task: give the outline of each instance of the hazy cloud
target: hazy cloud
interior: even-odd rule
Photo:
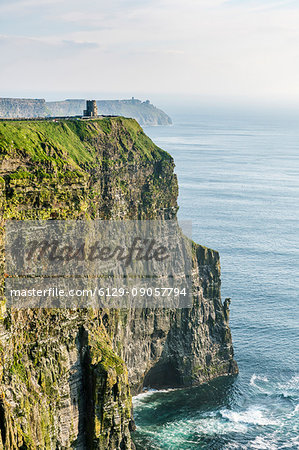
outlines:
[[[46,90],[50,86],[55,90],[81,89],[86,75],[86,67],[92,66],[93,70],[88,79],[88,87],[97,91],[104,88],[110,92],[117,91],[175,93],[190,93],[211,95],[299,97],[298,75],[299,69],[299,9],[298,2],[274,0],[115,0],[109,1],[87,0],[83,3],[78,0],[30,0],[2,1],[0,8],[0,42],[2,65],[0,80],[3,89],[11,91],[16,82],[25,89],[35,87]]]

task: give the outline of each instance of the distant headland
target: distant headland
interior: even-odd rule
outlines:
[[[43,99],[0,98],[0,118],[31,118],[76,116],[81,115],[86,105],[86,99],[69,99],[62,101],[47,102]],[[169,125],[173,124],[171,118],[163,111],[155,107],[149,100],[143,101],[133,98],[126,100],[97,100],[96,102],[99,114],[104,115],[122,116],[134,118],[143,126]]]

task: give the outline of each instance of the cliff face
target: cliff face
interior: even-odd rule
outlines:
[[[131,432],[134,427],[131,412],[131,392],[139,392],[143,386],[191,386],[221,375],[237,373],[227,316],[220,298],[220,269],[218,252],[193,244],[193,308],[178,310],[107,310],[103,311],[71,310],[6,310],[3,299],[0,305],[0,449],[28,448],[127,449],[133,448]],[[29,219],[71,218],[134,219],[174,218],[177,210],[177,185],[172,157],[153,144],[134,120],[121,118],[106,118],[101,120],[46,122],[0,122],[0,187],[1,231],[6,218]],[[1,241],[1,266],[3,275],[3,235]]]
[[[40,100],[4,98],[0,98],[0,118],[25,118],[44,117],[48,116],[57,117],[61,116],[65,117],[82,115],[86,107],[86,100],[82,99],[77,99],[52,102],[45,102],[45,100]],[[160,125],[170,125],[172,122],[170,118],[166,113],[152,105],[149,101],[143,102],[136,99],[129,100],[98,100],[97,104],[100,115],[124,116],[136,119],[142,126],[147,125],[151,126]]]
[[[148,101],[142,102],[136,98],[131,100],[117,100],[109,101],[101,100],[97,101],[97,103],[100,113],[106,115],[118,115],[135,118],[139,123],[139,124],[143,126],[147,125],[151,126],[164,125],[171,125],[172,121],[170,117],[162,110],[157,108]]]
[[[172,122],[169,116],[164,112],[153,105],[148,101],[142,102],[139,100],[134,98],[130,100],[97,100],[97,104],[99,113],[104,115],[123,116],[133,118],[137,120],[141,126],[147,125],[151,126],[162,125],[170,125]],[[66,101],[48,102],[46,103],[47,113],[53,116],[58,116],[81,115],[83,110],[85,109],[86,101],[84,100],[64,100]]]
[[[41,117],[45,115],[45,99],[27,99],[5,98],[0,98],[0,117],[11,118],[18,118],[27,117],[31,118],[37,117]]]

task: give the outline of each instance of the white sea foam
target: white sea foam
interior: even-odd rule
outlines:
[[[264,426],[271,425],[279,425],[279,422],[275,420],[268,416],[268,417],[265,416],[265,412],[261,408],[253,406],[244,411],[236,411],[225,409],[220,411],[222,417],[236,423],[242,423],[256,425]]]
[[[228,424],[218,419],[214,418],[207,418],[198,421],[194,426],[195,431],[201,434],[210,435],[221,435],[231,433],[247,433],[247,425],[240,423],[236,423],[238,422]]]
[[[254,439],[256,440],[251,441],[248,448],[252,449],[265,450],[275,450],[279,448],[274,441],[270,439],[270,440],[266,438],[261,436],[258,436]]]
[[[298,392],[299,386],[299,376],[293,376],[290,380],[284,383],[278,383],[278,387],[281,391],[284,396],[287,397],[291,395],[295,392]]]
[[[231,443],[226,444],[224,448],[224,450],[236,450],[234,449],[240,450],[242,449],[247,450],[246,446],[240,445],[241,444],[231,442]]]
[[[268,382],[269,381],[267,377],[265,376],[261,376],[254,374],[253,374],[250,381],[250,385],[255,386],[255,382],[259,380],[264,382]]]
[[[254,372],[250,380],[250,385],[256,388],[260,391],[264,393],[268,393],[266,389],[259,385],[257,382],[260,381],[265,383],[269,381],[267,377],[265,376],[256,375]]]
[[[254,373],[251,377],[250,381],[250,385],[258,390],[263,393],[270,395],[274,393],[278,395],[281,395],[287,398],[298,392],[299,386],[299,376],[294,376],[284,383],[280,382],[272,383],[272,386],[265,383],[269,383],[269,379],[265,376],[257,375]]]
[[[155,441],[160,440],[158,441],[168,448],[185,448],[185,444],[190,444],[190,449],[197,448],[198,438],[200,436],[214,436],[225,435],[235,433],[247,433],[247,427],[245,424],[237,423],[228,423],[219,417],[207,417],[205,418],[183,419],[163,425],[162,429],[158,430],[154,427],[150,425],[142,428],[142,432],[146,435],[150,437]]]
[[[231,423],[224,422],[221,418],[211,417],[205,417],[207,418],[195,419],[191,419],[187,420],[185,419],[179,420],[175,423],[171,423],[165,426],[163,430],[163,435],[166,440],[168,436],[172,436],[172,440],[176,437],[187,439],[194,434],[201,435],[206,435],[210,436],[217,435],[222,435],[234,433],[247,433],[247,426],[244,424],[231,422]]]
[[[297,415],[299,411],[299,404],[297,404],[293,411],[286,416],[287,418],[291,418]]]
[[[169,388],[171,389],[160,389],[162,390],[153,389],[143,390],[145,391],[133,397],[132,399],[134,407],[143,406],[144,406],[144,404],[143,400],[151,396],[156,393],[168,393],[176,390],[177,389],[173,389]],[[149,403],[149,407],[151,406]]]
[[[289,442],[285,444],[279,444],[279,450],[284,449],[288,450],[293,449],[291,450],[299,449],[299,439],[297,438],[290,438]]]

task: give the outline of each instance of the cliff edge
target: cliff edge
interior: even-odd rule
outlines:
[[[28,99],[6,98],[0,98],[0,118],[30,118],[45,117],[49,116],[54,117],[59,117],[78,116],[82,115],[86,107],[86,100],[82,99],[72,99],[61,101],[46,102],[44,99]],[[134,98],[126,100],[97,100],[98,112],[102,115],[123,116],[136,119],[141,126],[172,125],[172,120],[165,112],[151,104],[149,100],[143,102],[137,99]]]
[[[193,308],[177,310],[155,309],[103,310],[20,310],[6,309],[3,294],[0,303],[0,449],[74,448],[79,449],[134,449],[131,433],[134,429],[131,394],[140,392],[144,386],[159,387],[179,387],[195,385],[217,377],[236,374],[238,369],[233,357],[233,349],[227,313],[221,302],[219,253],[193,243]],[[178,188],[172,157],[154,144],[145,134],[135,120],[119,117],[82,121],[0,121],[0,156],[1,270],[3,288],[4,266],[3,227],[6,219],[141,219],[172,219],[176,217]]]

